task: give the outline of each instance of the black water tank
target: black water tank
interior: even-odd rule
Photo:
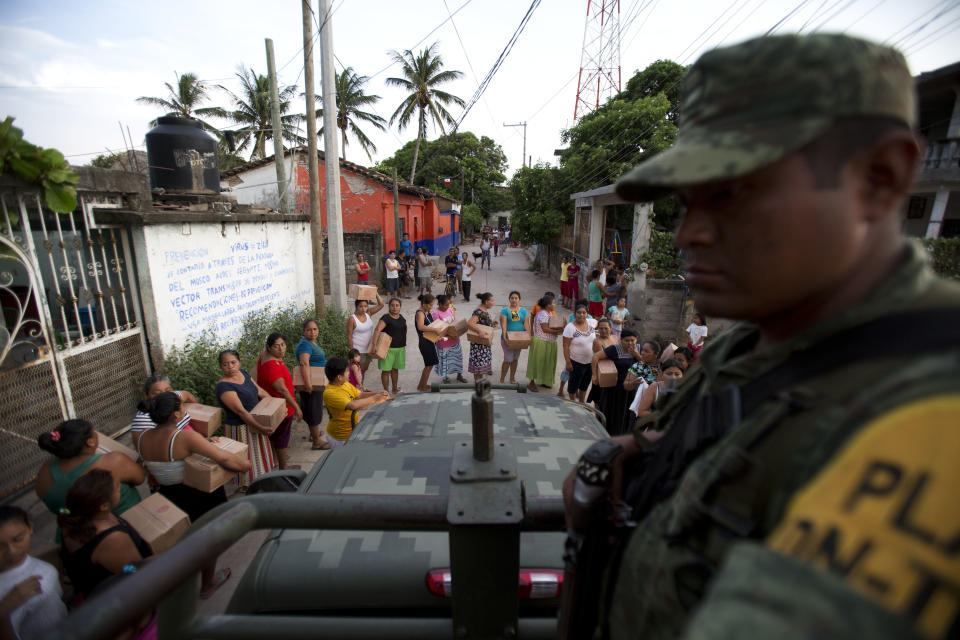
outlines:
[[[168,116],[157,118],[158,125],[146,134],[146,141],[151,187],[174,191],[201,193],[220,193],[220,185],[216,139],[202,129],[202,125],[197,120]]]

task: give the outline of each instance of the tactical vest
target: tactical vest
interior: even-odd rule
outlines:
[[[822,469],[849,438],[872,419],[912,400],[960,389],[960,295],[946,283],[934,285],[914,301],[915,313],[890,316],[857,327],[855,334],[838,334],[816,345],[824,351],[822,369],[812,370],[817,358],[791,358],[751,391],[749,385],[706,393],[706,377],[698,369],[649,421],[670,430],[640,461],[639,479],[626,494],[639,523],[612,561],[604,596],[606,614],[597,635],[601,637],[675,638],[681,634],[691,609],[699,603],[720,563],[733,543],[743,539],[764,539],[781,519],[790,498]]]

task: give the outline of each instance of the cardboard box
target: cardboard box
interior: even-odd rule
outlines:
[[[464,318],[459,320],[452,324],[448,330],[448,335],[451,337],[459,337],[467,333],[468,327],[468,318]]]
[[[219,465],[216,461],[198,454],[192,454],[184,460],[184,485],[209,493],[224,485],[235,477],[237,472],[228,470]],[[248,445],[228,438],[221,438],[213,444],[218,448],[243,457],[247,455]]]
[[[125,511],[121,515],[140,535],[150,546],[155,554],[159,554],[173,546],[184,534],[189,528],[191,523],[188,515],[160,493],[154,493],[136,505]]]
[[[384,359],[388,354],[389,349],[393,339],[386,333],[380,333],[377,344],[371,344],[369,355],[375,359]]]
[[[139,461],[139,455],[135,450],[101,433],[97,432],[98,440],[98,444],[97,453],[104,454],[114,452],[121,452],[135,462]]]
[[[494,328],[486,325],[474,324],[476,325],[470,325],[467,334],[468,340],[473,343],[483,345],[493,345]]]
[[[618,377],[617,369],[613,361],[609,359],[605,359],[598,362],[598,380],[600,388],[606,388],[615,387],[617,383]]]
[[[672,358],[678,347],[675,343],[670,343],[669,346],[664,349],[661,356],[661,362],[666,360]]]
[[[531,343],[531,334],[525,331],[508,331],[504,337],[504,341],[507,348],[515,350],[528,348]]]
[[[212,436],[215,431],[219,428],[222,422],[222,409],[218,407],[213,407],[195,403],[188,403],[183,406],[185,410],[190,416],[190,426],[196,431],[207,437]]]
[[[325,373],[325,368],[321,367],[310,367],[311,386],[315,388],[328,385]],[[305,386],[303,379],[302,370],[301,366],[294,366],[292,375],[294,390],[303,390]]]
[[[426,326],[424,333],[424,338],[434,343],[443,338],[446,337],[448,331],[451,325],[442,320],[437,320]]]
[[[372,285],[352,284],[349,287],[349,297],[350,297],[356,300],[365,300],[373,302],[377,301],[377,287]]]
[[[286,401],[282,398],[268,397],[259,401],[259,402],[250,413],[260,426],[270,428],[275,428],[279,426],[287,416],[286,405]]]
[[[568,324],[567,320],[568,316],[557,311],[550,319],[548,325],[550,328],[557,329],[562,329]]]

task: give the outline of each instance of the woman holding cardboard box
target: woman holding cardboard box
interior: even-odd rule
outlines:
[[[631,393],[624,388],[624,381],[630,368],[641,357],[636,349],[637,335],[631,330],[627,329],[622,332],[618,343],[595,353],[592,360],[592,384],[603,387],[598,395],[599,408],[606,418],[606,426],[608,433],[612,436],[620,435],[629,430],[627,411],[631,398]],[[600,379],[599,362],[611,359],[616,369],[616,380],[606,384]]]
[[[405,319],[400,315],[401,303],[399,298],[394,297],[389,300],[388,313],[381,317],[375,329],[371,344],[377,346],[382,333],[388,335],[391,339],[389,348],[385,356],[379,360],[378,367],[381,372],[381,380],[384,391],[388,391],[388,386],[392,384],[392,393],[396,394],[402,391],[398,384],[398,378],[399,370],[405,369],[406,325]]]
[[[438,364],[435,370],[442,379],[444,383],[448,383],[450,375],[456,374],[458,382],[465,383],[467,379],[462,375],[463,369],[463,356],[459,335],[449,335],[437,341],[436,345],[438,353]],[[451,305],[452,296],[440,295],[436,297],[438,308],[433,314],[434,319],[442,320],[452,326],[456,319],[456,309]]]
[[[331,447],[325,436],[320,429],[324,411],[322,398],[324,387],[321,380],[313,381],[311,369],[315,367],[323,367],[326,363],[325,353],[318,343],[319,329],[319,322],[314,319],[308,319],[302,323],[302,337],[295,348],[295,352],[300,369],[300,374],[303,381],[303,388],[300,392],[300,406],[302,410],[304,420],[308,426],[312,443],[312,450],[327,450]],[[348,320],[348,340],[350,335],[349,322]],[[357,300],[358,307],[361,301]],[[364,300],[364,309],[366,304]]]
[[[303,419],[303,412],[294,398],[293,378],[283,359],[286,349],[286,342],[281,333],[273,332],[267,338],[265,348],[257,361],[257,380],[271,396],[285,399],[287,416],[270,436],[270,441],[274,448],[281,469],[301,469],[296,465],[290,465],[287,451],[294,417]]]
[[[534,392],[538,391],[537,385],[552,387],[556,377],[557,345],[557,336],[561,334],[566,323],[559,327],[550,327],[551,320],[555,311],[555,297],[551,295],[545,295],[536,303],[539,308],[533,320],[533,333],[528,360],[527,377],[529,378],[528,389]]]
[[[355,311],[347,320],[346,328],[348,345],[352,348],[357,349],[361,355],[361,370],[365,375],[372,360],[369,354],[374,328],[374,323],[371,315],[378,313],[385,305],[377,292],[376,305],[371,308],[368,301],[358,299],[354,301]]]
[[[262,426],[251,414],[261,398],[270,398],[269,394],[250,378],[248,373],[240,367],[239,354],[234,350],[225,350],[219,354],[218,362],[223,375],[217,383],[215,391],[220,405],[224,410],[224,432],[227,437],[248,445],[247,455],[250,466],[246,472],[236,475],[240,490],[244,491],[259,476],[274,470],[277,464],[269,438],[275,428]]]
[[[436,344],[424,336],[427,326],[434,322],[434,317],[431,312],[435,298],[431,293],[424,293],[417,297],[421,307],[415,312],[415,326],[418,336],[418,345],[424,365],[416,390],[423,392],[429,392],[430,388],[427,382],[434,367],[439,363],[439,359]]]
[[[198,403],[197,399],[190,391],[180,390],[174,391],[170,378],[165,375],[160,374],[149,377],[143,385],[143,398],[151,398],[162,393],[170,391],[176,393],[184,403]],[[135,447],[140,436],[143,432],[156,426],[146,413],[138,411],[135,416],[130,426],[131,438]],[[184,417],[178,425],[180,429],[189,427],[190,413],[185,413]]]
[[[509,332],[525,332],[529,337],[530,333],[530,320],[529,313],[526,308],[520,306],[521,297],[519,291],[511,291],[509,295],[509,306],[503,308],[500,313],[499,318],[501,329],[501,344],[504,355],[504,359],[500,375],[500,382],[503,383],[508,372],[511,385],[516,383],[516,372],[522,348],[509,348],[506,342]]]
[[[79,477],[94,469],[110,471],[120,482],[120,495],[117,507],[119,514],[139,503],[140,496],[135,487],[146,480],[146,471],[128,456],[118,451],[98,453],[99,434],[95,431],[91,423],[85,420],[73,419],[60,423],[54,430],[40,435],[37,440],[39,447],[55,456],[43,464],[38,472],[35,487],[36,493],[54,515],[64,506],[66,495],[73,484]]]
[[[209,458],[227,470],[241,472],[249,470],[250,462],[246,458],[217,447],[217,438],[213,443],[196,432],[178,430],[176,426],[184,413],[180,399],[172,393],[164,393],[141,403],[140,409],[148,413],[158,426],[143,435],[138,442],[138,451],[148,469],[159,485],[158,492],[186,513],[193,523],[211,509],[228,500],[223,484],[210,492],[184,485],[185,459],[195,454]],[[227,567],[216,573],[216,561],[202,569],[201,599],[209,597],[232,573]]]
[[[495,325],[488,312],[494,304],[494,297],[492,293],[486,292],[475,295],[480,301],[480,305],[475,309],[468,322],[468,338],[470,342],[470,350],[468,362],[468,371],[473,374],[476,382],[492,372],[492,329]],[[490,327],[489,331],[479,329],[478,327]],[[487,342],[488,336],[491,340]]]

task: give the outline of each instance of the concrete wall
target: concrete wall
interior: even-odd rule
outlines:
[[[172,222],[168,224],[147,224],[134,231],[135,245],[147,324],[151,331],[151,342],[158,340],[164,353],[205,329],[212,329],[219,337],[228,339],[239,334],[243,318],[251,312],[267,309],[278,309],[291,304],[307,306],[313,302],[312,257],[308,222]]]

